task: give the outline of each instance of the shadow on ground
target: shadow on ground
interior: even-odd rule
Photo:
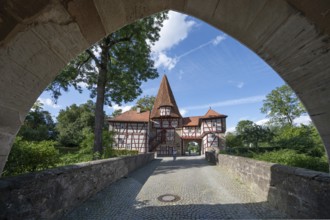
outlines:
[[[162,161],[154,172],[153,175],[164,174],[175,172],[176,170],[196,168],[201,168],[207,166],[213,166],[213,164],[209,162],[206,161],[204,157],[198,156],[193,158],[192,156],[190,157],[179,157],[174,161],[173,159],[169,158],[157,158],[162,160]]]
[[[270,208],[267,202],[236,203],[234,204],[189,204],[189,201],[183,195],[179,195],[181,199],[177,202],[162,202],[158,200],[159,192],[149,192],[155,195],[151,197],[151,200],[137,201],[137,197],[144,185],[151,176],[170,173],[180,169],[199,168],[207,166],[211,166],[203,157],[197,157],[193,159],[179,158],[175,161],[168,158],[159,158],[153,161],[149,164],[132,173],[128,176],[107,187],[88,200],[63,218],[66,219],[77,219],[81,220],[86,219],[243,219],[286,218],[288,217]]]

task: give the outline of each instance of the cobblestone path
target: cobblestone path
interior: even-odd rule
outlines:
[[[120,180],[106,188],[91,198],[67,215],[65,219],[148,219],[254,219],[277,218],[286,218],[286,216],[268,207],[266,202],[262,201],[257,201],[251,192],[241,183],[234,179],[218,166],[211,166],[203,157],[198,156],[194,157],[180,157],[175,161],[170,158],[158,158],[146,166],[132,173],[126,178]],[[158,200],[162,195],[164,202]]]

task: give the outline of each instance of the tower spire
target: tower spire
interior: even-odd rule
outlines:
[[[160,108],[163,107],[171,107],[171,112],[169,116],[172,117],[182,118],[175,100],[174,96],[167,78],[166,74],[164,74],[155,100],[154,106],[151,113],[151,118],[161,117],[160,116]]]

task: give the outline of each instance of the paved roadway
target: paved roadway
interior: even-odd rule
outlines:
[[[87,219],[180,219],[254,219],[277,218],[287,218],[285,215],[268,207],[266,202],[257,200],[245,185],[228,175],[225,170],[218,166],[211,166],[202,156],[196,156],[192,157],[178,157],[176,161],[171,158],[159,158],[147,165],[132,173],[126,178],[124,178],[109,186],[91,198],[67,215],[64,219],[76,219],[80,220]],[[164,202],[158,200],[159,196],[163,198]]]

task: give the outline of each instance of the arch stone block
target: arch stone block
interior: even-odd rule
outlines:
[[[191,0],[187,1],[167,0],[92,0],[79,0],[67,1],[51,0],[47,1],[35,0],[27,0],[23,4],[15,0],[3,0],[0,5],[0,21],[4,21],[0,27],[0,65],[1,69],[0,86],[0,167],[1,172],[11,147],[12,140],[18,131],[27,113],[34,102],[41,93],[65,65],[71,59],[107,34],[111,33],[128,24],[142,18],[164,10],[173,10],[191,15],[202,20],[227,33],[255,52],[271,66],[293,89],[306,107],[322,138],[328,152],[330,152],[330,128],[328,124],[330,120],[330,37],[330,2],[326,0],[309,1],[305,0],[237,0],[233,1],[221,0]]]

